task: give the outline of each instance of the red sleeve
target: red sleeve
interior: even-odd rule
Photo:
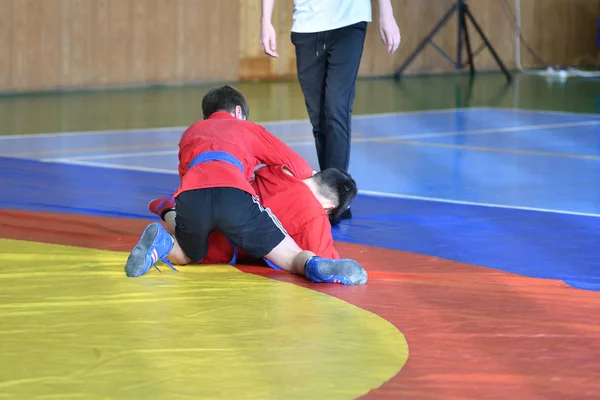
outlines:
[[[228,264],[231,260],[234,253],[234,249],[225,236],[217,231],[213,231],[209,236],[209,249],[206,256],[204,258],[201,263],[204,264]]]
[[[268,165],[281,165],[285,166],[299,179],[306,179],[312,176],[312,169],[309,163],[282,141],[270,133],[260,125],[256,125],[259,138],[261,143],[254,147],[254,156],[262,163]]]
[[[339,259],[340,255],[335,248],[331,232],[331,225],[326,215],[324,215],[313,219],[306,223],[303,230],[302,228],[299,234],[292,237],[301,248],[312,252],[321,257],[328,258]]]

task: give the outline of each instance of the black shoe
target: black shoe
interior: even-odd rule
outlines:
[[[352,219],[352,213],[350,208],[348,208],[341,214],[339,218],[343,220],[346,219]]]
[[[329,220],[332,226],[338,225],[341,221],[342,220],[346,219],[350,219],[352,218],[352,214],[350,209],[346,209],[341,215],[336,218],[334,218],[330,217]]]

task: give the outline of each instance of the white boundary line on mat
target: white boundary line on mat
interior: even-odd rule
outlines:
[[[456,200],[440,198],[410,195],[364,190],[359,190],[358,194],[371,197],[388,198],[422,201],[464,205],[493,208],[507,209],[548,213],[580,216],[600,218],[600,214],[579,212],[563,210],[551,209],[532,207],[507,205]],[[63,161],[53,160],[52,162],[75,165],[113,169],[160,173],[174,175],[178,175],[178,171],[174,170],[134,166],[100,163],[73,160]]]
[[[493,208],[512,209],[516,210],[531,211],[550,213],[571,215],[591,217],[600,217],[600,214],[551,209],[520,206],[512,206],[499,204],[474,202],[431,197],[398,194],[383,192],[363,190],[359,190],[359,194],[372,197],[388,198],[392,198],[423,201],[436,202],[484,207]]]

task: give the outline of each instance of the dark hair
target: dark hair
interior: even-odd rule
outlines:
[[[229,113],[233,113],[237,106],[240,106],[245,117],[248,118],[249,112],[249,107],[245,96],[240,91],[229,85],[224,85],[210,90],[202,99],[202,104],[203,118],[205,119],[209,118],[212,114],[218,111],[225,111]]]
[[[341,213],[348,209],[351,203],[357,195],[357,187],[356,183],[350,175],[342,170],[337,168],[328,168],[315,174],[313,177],[319,189],[320,194],[338,206],[330,213],[333,218],[338,218]]]

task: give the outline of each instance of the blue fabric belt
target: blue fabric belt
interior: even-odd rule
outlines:
[[[265,258],[263,258],[267,265],[273,269],[277,270],[281,270],[283,269],[277,266],[273,263]]]
[[[234,156],[229,153],[222,151],[211,151],[209,152],[205,152],[198,155],[192,160],[188,166],[188,170],[200,163],[204,162],[213,161],[222,161],[227,162],[239,168],[243,175],[245,172],[242,163]]]
[[[230,259],[229,265],[235,265],[237,261],[238,249],[237,247],[231,240],[227,239],[232,246],[234,250],[234,253],[231,260]]]

